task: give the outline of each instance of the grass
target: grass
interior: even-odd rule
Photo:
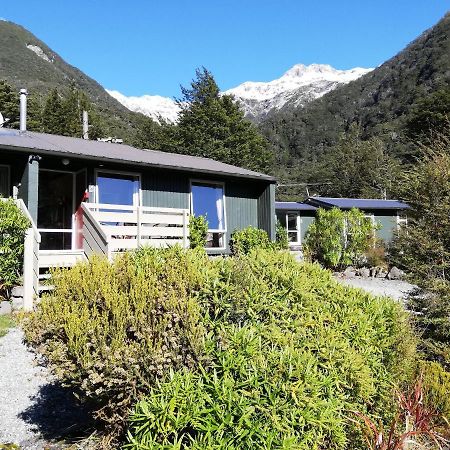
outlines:
[[[0,337],[3,337],[7,332],[9,328],[14,327],[15,323],[13,319],[10,315],[0,315]]]

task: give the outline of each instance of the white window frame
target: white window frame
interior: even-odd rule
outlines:
[[[2,164],[0,164],[0,168],[6,168],[7,176],[7,192],[6,196],[9,197],[11,196],[11,190],[10,186],[11,180],[11,169],[10,165]]]
[[[406,212],[402,214],[405,216],[403,217],[401,217],[402,213],[401,211],[397,211],[396,219],[397,227],[397,231],[400,231],[402,227],[405,228],[406,228],[408,224],[408,220]]]
[[[99,173],[111,174],[116,175],[122,175],[127,176],[136,177],[138,181],[138,187],[137,191],[133,193],[133,207],[142,206],[142,177],[141,173],[137,172],[119,171],[108,169],[98,168],[94,170],[95,176],[95,189],[94,191],[95,203],[99,203],[99,198],[98,179]]]
[[[213,233],[222,234],[221,243],[222,245],[219,247],[208,247],[208,249],[215,250],[226,250],[227,221],[226,204],[225,182],[219,181],[213,181],[205,179],[190,179],[189,186],[190,187],[189,194],[189,208],[190,214],[193,214],[193,204],[192,185],[197,183],[200,184],[204,184],[214,186],[221,186],[223,194],[222,196],[223,210],[223,216],[224,229],[208,229],[208,233]]]
[[[296,212],[286,212],[286,218],[285,216],[286,224],[286,230],[288,242],[289,246],[297,246],[302,245],[301,232],[301,217],[300,213]],[[294,230],[289,229],[289,215],[296,215],[296,229]],[[296,232],[297,236],[297,240],[295,242],[289,240],[289,234]]]

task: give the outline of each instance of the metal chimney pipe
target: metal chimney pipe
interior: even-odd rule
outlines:
[[[88,116],[88,112],[84,110],[83,113],[83,133],[82,137],[87,140],[89,139],[88,130],[89,132]]]
[[[27,97],[28,93],[26,89],[21,89],[20,92],[20,131],[22,132],[26,132],[27,110]]]

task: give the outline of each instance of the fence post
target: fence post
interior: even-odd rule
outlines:
[[[26,311],[32,311],[35,293],[34,287],[36,283],[35,282],[35,278],[37,275],[35,274],[33,261],[34,259],[34,236],[33,229],[29,228],[26,232],[24,242],[24,250],[23,273],[23,309]]]

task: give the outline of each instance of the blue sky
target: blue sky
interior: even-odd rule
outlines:
[[[19,6],[16,1],[2,2],[0,16],[24,26],[45,42],[68,62],[76,66],[98,81],[106,88],[118,90],[127,95],[157,94],[167,96],[180,96],[179,84],[187,85],[194,75],[195,68],[203,65],[213,72],[221,89],[227,89],[248,80],[267,81],[277,78],[296,63],[326,63],[340,69],[377,66],[395,54],[426,29],[436,23],[450,8],[450,0],[228,0],[159,0],[100,1],[92,0],[22,0]]]

